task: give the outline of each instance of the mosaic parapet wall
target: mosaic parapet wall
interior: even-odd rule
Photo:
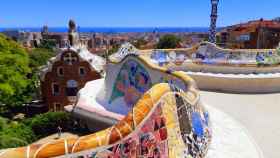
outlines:
[[[97,158],[120,157],[140,157],[147,158],[168,157],[172,158],[177,157],[201,158],[205,156],[211,140],[211,132],[208,113],[204,108],[200,101],[199,93],[193,80],[182,72],[173,72],[164,68],[161,68],[144,59],[135,55],[129,55],[117,62],[111,61],[108,65],[106,73],[108,77],[106,77],[104,89],[106,95],[101,94],[98,99],[106,99],[110,106],[118,106],[118,103],[125,103],[129,111],[123,119],[115,125],[107,129],[82,137],[55,141],[47,144],[35,144],[25,147],[14,149],[6,150],[0,153],[0,158],[4,158],[8,157],[19,158],[30,157],[34,158],[57,157],[88,157]],[[114,70],[118,71],[114,74]]]
[[[276,49],[223,49],[218,47],[214,44],[208,42],[204,42],[196,45],[190,48],[151,50],[137,50],[127,43],[125,47],[133,48],[133,51],[128,51],[130,49],[121,49],[127,52],[121,54],[135,54],[140,56],[146,60],[151,62],[157,65],[171,70],[184,71],[195,80],[200,90],[204,90],[239,93],[263,93],[280,92],[280,69],[279,62],[280,46]],[[122,56],[118,55],[117,61],[123,60]],[[260,58],[260,56],[264,57],[266,58]]]
[[[149,58],[155,63],[161,66],[165,66],[177,70],[189,71],[200,72],[212,72],[216,73],[220,72],[225,73],[242,73],[246,74],[251,73],[257,73],[278,72],[280,71],[278,67],[280,62],[280,49],[224,49],[219,47],[214,44],[208,42],[204,42],[191,47],[193,48],[181,49],[152,50],[139,50],[140,54]],[[231,69],[235,68],[235,70]]]
[[[130,54],[122,58],[117,58],[111,57],[110,62],[107,63],[106,68],[106,72],[105,83],[103,87],[97,97],[97,101],[104,104],[105,109],[113,112],[121,114],[127,114],[142,95],[147,91],[154,85],[158,83],[169,83],[183,90],[183,91],[187,91],[189,87],[196,87],[195,83],[190,77],[186,76],[188,83],[185,83],[184,80],[174,76],[172,70],[167,69],[159,67],[143,57],[136,54]]]

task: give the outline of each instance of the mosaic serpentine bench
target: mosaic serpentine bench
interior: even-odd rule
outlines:
[[[124,47],[132,47],[129,53],[127,49],[122,48],[122,51],[127,51],[121,54],[126,54],[135,53],[145,57],[145,60],[149,60],[158,65],[176,71],[183,71],[195,80],[200,90],[206,90],[223,92],[244,93],[265,93],[280,92],[280,47],[276,49],[224,49],[217,47],[215,44],[204,42],[191,47],[193,48],[179,49],[147,50],[138,50],[129,44],[124,45]]]
[[[173,49],[139,50],[140,54],[150,59],[155,63],[162,66],[165,66],[171,69],[181,71],[203,72],[212,73],[237,74],[266,73],[273,73],[280,72],[279,66],[280,60],[280,47],[277,49],[224,49],[219,47],[214,44],[208,42],[204,42],[196,45],[191,48],[181,49]]]
[[[100,86],[100,92],[96,94],[95,98],[90,97],[87,99],[93,99],[98,105],[91,105],[81,102],[73,108],[88,110],[97,109],[92,115],[103,115],[107,111],[107,117],[120,121],[108,128],[83,137],[60,140],[44,144],[33,144],[26,147],[6,150],[0,154],[0,158],[25,158],[68,157],[77,157],[82,156],[103,158],[114,157],[139,157],[148,158],[155,157],[201,158],[206,155],[211,139],[211,132],[208,113],[204,108],[200,100],[199,92],[196,87],[195,82],[183,72],[173,72],[164,68],[159,67],[146,60],[142,57],[135,55],[128,55],[118,60],[113,60],[108,63],[106,70],[106,77],[103,84],[95,84],[96,87]]]

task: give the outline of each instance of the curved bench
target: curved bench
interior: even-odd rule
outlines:
[[[177,71],[184,71],[196,81],[200,90],[205,90],[240,93],[265,93],[280,92],[280,47],[277,49],[224,49],[219,47],[214,44],[208,42],[204,42],[191,47],[193,48],[180,49],[139,50],[139,54],[149,60],[158,65]]]
[[[155,63],[164,65],[174,70],[181,71],[205,72],[210,73],[240,74],[261,73],[271,73],[280,72],[280,48],[276,49],[224,49],[219,47],[212,43],[206,42],[202,42],[190,48],[182,49],[166,49],[144,50],[139,50],[140,54],[149,58]]]
[[[96,99],[101,100],[108,105],[103,105],[104,111],[111,112],[105,108],[114,108],[109,106],[120,106],[119,103],[125,104],[128,108],[123,111],[110,111],[116,114],[124,115],[127,110],[130,110],[123,118],[114,125],[108,128],[89,135],[78,138],[60,140],[45,144],[33,144],[29,146],[20,148],[6,150],[0,154],[0,158],[22,158],[26,157],[31,158],[40,158],[64,156],[78,157],[82,155],[86,155],[94,157],[114,157],[118,156],[137,157],[155,157],[159,155],[166,157],[184,157],[191,156],[195,158],[200,158],[205,156],[211,139],[211,132],[208,113],[201,104],[199,94],[194,81],[183,72],[173,72],[164,68],[161,68],[140,57],[133,55],[129,55],[120,61],[109,63],[106,71],[107,75],[105,80],[105,84],[101,92],[106,92],[99,95]],[[127,81],[122,78],[126,76],[125,71],[130,71],[126,73],[132,73],[129,80],[129,86],[124,83],[127,87],[119,83]],[[148,74],[150,74],[150,78],[142,77]],[[123,90],[129,94],[124,94]],[[124,101],[115,101],[119,99]],[[92,113],[93,116],[98,113]]]

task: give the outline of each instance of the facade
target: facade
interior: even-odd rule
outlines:
[[[76,95],[79,89],[80,89],[89,81],[101,78],[101,74],[96,70],[92,67],[90,61],[85,60],[78,55],[79,52],[73,49],[64,49],[54,61],[43,73],[41,77],[41,84],[43,100],[44,100],[50,110],[54,111],[58,111],[63,110],[64,106],[68,105],[76,101]],[[93,62],[95,60],[90,60]]]
[[[69,32],[69,39],[70,47],[61,49],[58,55],[49,61],[48,65],[43,68],[41,72],[41,81],[42,97],[47,106],[49,110],[54,111],[60,111],[64,109],[64,106],[75,103],[76,99],[77,92],[89,81],[101,78],[101,74],[103,70],[103,66],[105,63],[104,59],[89,52],[86,47],[82,45],[79,41],[78,35],[75,31],[74,26],[71,26]]]
[[[218,43],[222,46],[228,48],[250,49],[270,49],[275,48],[277,47],[279,42],[280,42],[280,22],[275,20],[265,20],[261,19],[254,21],[250,21],[246,23],[230,26],[221,31],[218,35],[219,42]]]

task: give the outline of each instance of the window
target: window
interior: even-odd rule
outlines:
[[[80,77],[81,76],[85,76],[86,72],[85,73],[85,68],[84,67],[80,67],[79,70]]]
[[[63,76],[64,75],[64,71],[63,67],[58,67],[57,70],[57,75],[59,76]]]
[[[59,111],[63,110],[62,109],[61,104],[59,103],[54,103],[54,107],[53,108],[54,112]]]
[[[54,96],[58,96],[60,92],[60,89],[58,84],[54,83],[52,85],[52,93]]]
[[[236,38],[237,41],[249,41],[250,39],[250,35],[244,34],[245,35],[241,35],[237,37]]]
[[[78,91],[78,85],[77,81],[73,80],[70,80],[68,81],[67,82],[66,95],[69,96],[76,96]]]

